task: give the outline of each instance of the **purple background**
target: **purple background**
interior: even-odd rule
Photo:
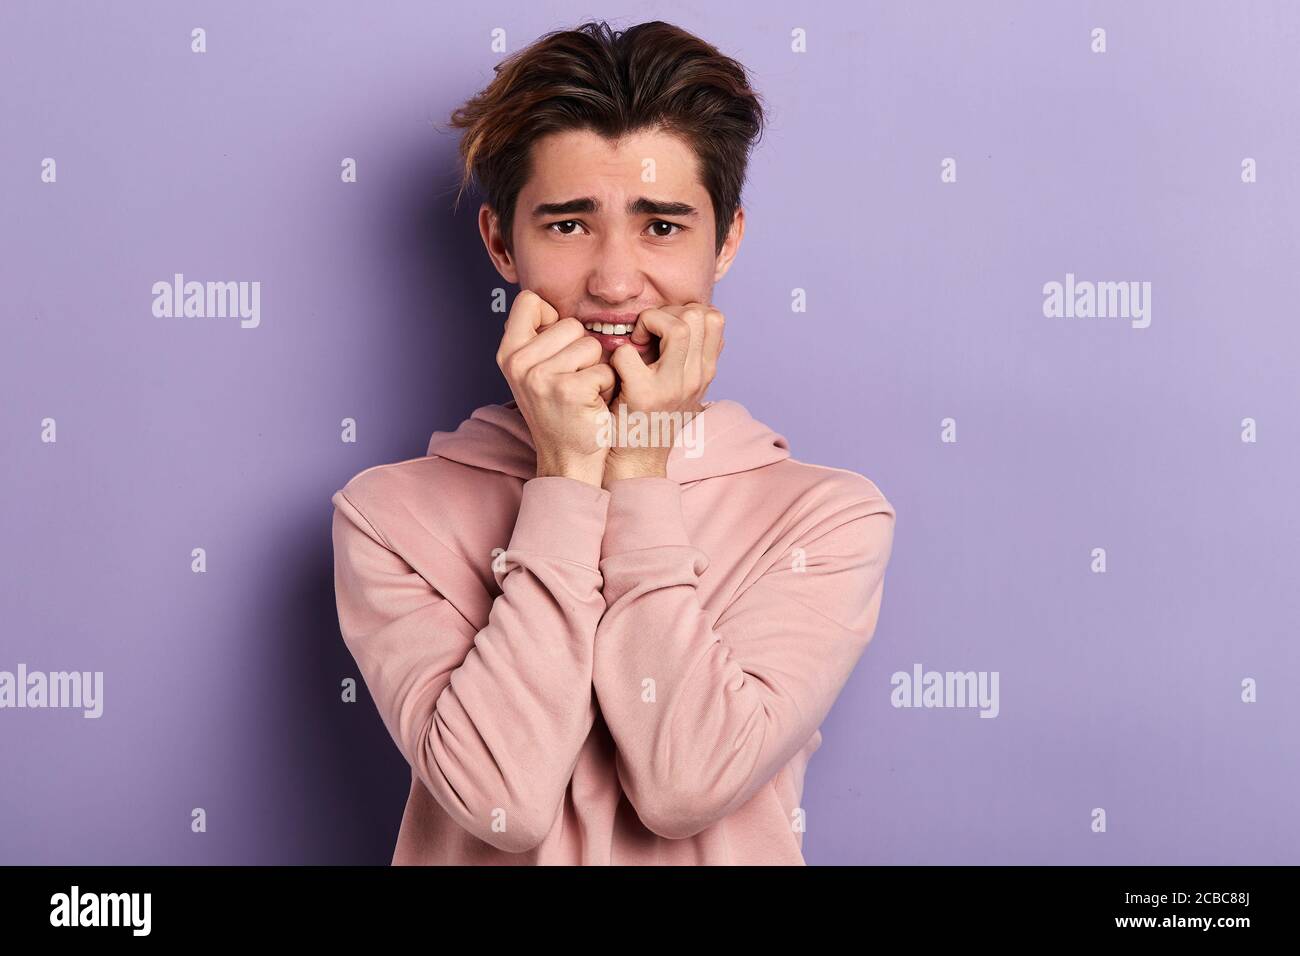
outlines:
[[[422,455],[429,435],[510,394],[493,361],[502,317],[489,311],[490,290],[502,286],[476,235],[474,201],[451,213],[455,141],[432,127],[491,77],[490,30],[505,28],[510,50],[595,14],[621,26],[660,17],[694,30],[749,66],[773,114],[751,168],[744,247],[714,297],[728,317],[728,349],[710,397],[735,399],[790,440],[795,458],[867,474],[899,510],[878,633],[829,718],[805,790],[809,863],[1300,863],[1297,447],[1300,6],[1290,3],[756,4],[703,16],[696,4],[434,3],[5,3],[0,9],[0,213],[4,335],[0,400],[4,669],[105,671],[103,718],[62,710],[0,710],[0,863],[388,863],[410,776],[368,699],[340,704],[339,681],[358,674],[336,630],[329,495],[365,466]],[[177,271],[192,279],[262,282],[262,324],[153,318],[151,284]],[[928,669],[999,671],[1002,713],[891,708],[889,676],[918,662]],[[1069,272],[1081,279],[1152,282],[1152,321],[1044,318],[1042,285]],[[340,443],[341,418],[357,418],[360,442]],[[189,52],[191,27],[207,28],[208,53]],[[190,808],[207,809],[208,833],[190,833]],[[957,158],[958,183],[939,182],[939,161]],[[345,156],[359,160],[359,183],[339,182]],[[45,416],[58,419],[58,444],[38,440]],[[1091,808],[1107,809],[1108,833],[1090,832]],[[1109,52],[1089,51],[1094,26],[1107,28]],[[789,51],[793,27],[808,30],[808,53]],[[1108,573],[1090,572],[1092,548],[1107,548]],[[208,549],[208,573],[190,572],[194,546]],[[58,184],[39,181],[45,156],[58,160]],[[1258,420],[1258,443],[1240,442],[1242,418]],[[1258,703],[1240,702],[1244,677],[1259,681]],[[1258,160],[1259,182],[1240,182],[1245,156]],[[793,288],[807,289],[809,312],[790,312]],[[958,443],[939,441],[945,417],[957,419]]]

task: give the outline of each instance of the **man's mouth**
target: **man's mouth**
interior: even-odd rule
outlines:
[[[631,344],[637,351],[643,355],[651,353],[654,347],[654,336],[649,343],[641,344],[632,341],[631,335],[636,323],[619,323],[583,322],[584,326],[600,343],[605,351],[612,352],[623,344]]]
[[[635,323],[586,322],[583,325],[590,331],[594,331],[614,335],[622,335],[629,334],[633,331]]]

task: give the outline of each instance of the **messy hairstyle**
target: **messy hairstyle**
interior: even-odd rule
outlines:
[[[465,130],[458,147],[462,165],[456,206],[467,186],[476,182],[490,208],[497,214],[506,249],[513,255],[512,232],[518,195],[530,174],[530,147],[537,138],[564,130],[590,130],[612,140],[643,130],[659,130],[682,137],[697,157],[700,178],[712,201],[716,223],[716,252],[720,252],[740,202],[750,152],[761,138],[764,119],[762,100],[750,86],[745,67],[693,34],[663,21],[645,22],[617,32],[604,22],[588,21],[574,29],[553,31],[498,63],[490,85],[452,113],[450,127]]]

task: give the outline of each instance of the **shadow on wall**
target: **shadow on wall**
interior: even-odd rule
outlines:
[[[453,213],[457,162],[454,142],[439,140],[435,160],[415,155],[403,186],[388,194],[393,204],[381,221],[386,234],[374,237],[384,262],[393,262],[404,308],[375,329],[387,344],[391,366],[369,370],[381,387],[394,374],[405,375],[409,388],[395,390],[384,397],[400,431],[414,426],[420,443],[414,454],[423,456],[431,430],[453,428],[482,404],[508,401],[512,395],[494,360],[508,312],[491,312],[494,290],[504,289],[506,310],[519,289],[501,276],[492,264],[478,232],[477,219],[481,198],[468,189]]]
[[[270,609],[263,701],[269,702],[267,737],[251,744],[256,757],[252,780],[278,799],[266,801],[267,818],[257,823],[275,837],[263,844],[278,857],[259,864],[389,864],[410,785],[411,770],[386,730],[340,634],[334,597],[330,494],[365,467],[424,455],[432,430],[454,428],[479,405],[510,400],[511,394],[494,360],[507,313],[491,312],[493,289],[506,289],[506,309],[518,290],[503,279],[491,264],[476,227],[479,198],[468,191],[454,213],[455,143],[439,141],[432,160],[427,150],[412,151],[408,170],[378,201],[384,206],[365,245],[377,250],[361,280],[391,291],[375,300],[385,306],[366,319],[378,344],[367,367],[352,366],[360,380],[341,389],[359,399],[358,421],[366,417],[356,445],[340,444],[337,471],[322,501],[312,498],[299,517],[268,543],[262,566],[273,570],[256,606]],[[357,703],[341,703],[341,681],[348,676],[357,679]]]

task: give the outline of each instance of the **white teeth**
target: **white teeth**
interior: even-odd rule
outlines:
[[[585,327],[589,330],[612,335],[626,335],[631,333],[634,327],[633,325],[625,324],[617,324],[593,322],[585,323]]]

